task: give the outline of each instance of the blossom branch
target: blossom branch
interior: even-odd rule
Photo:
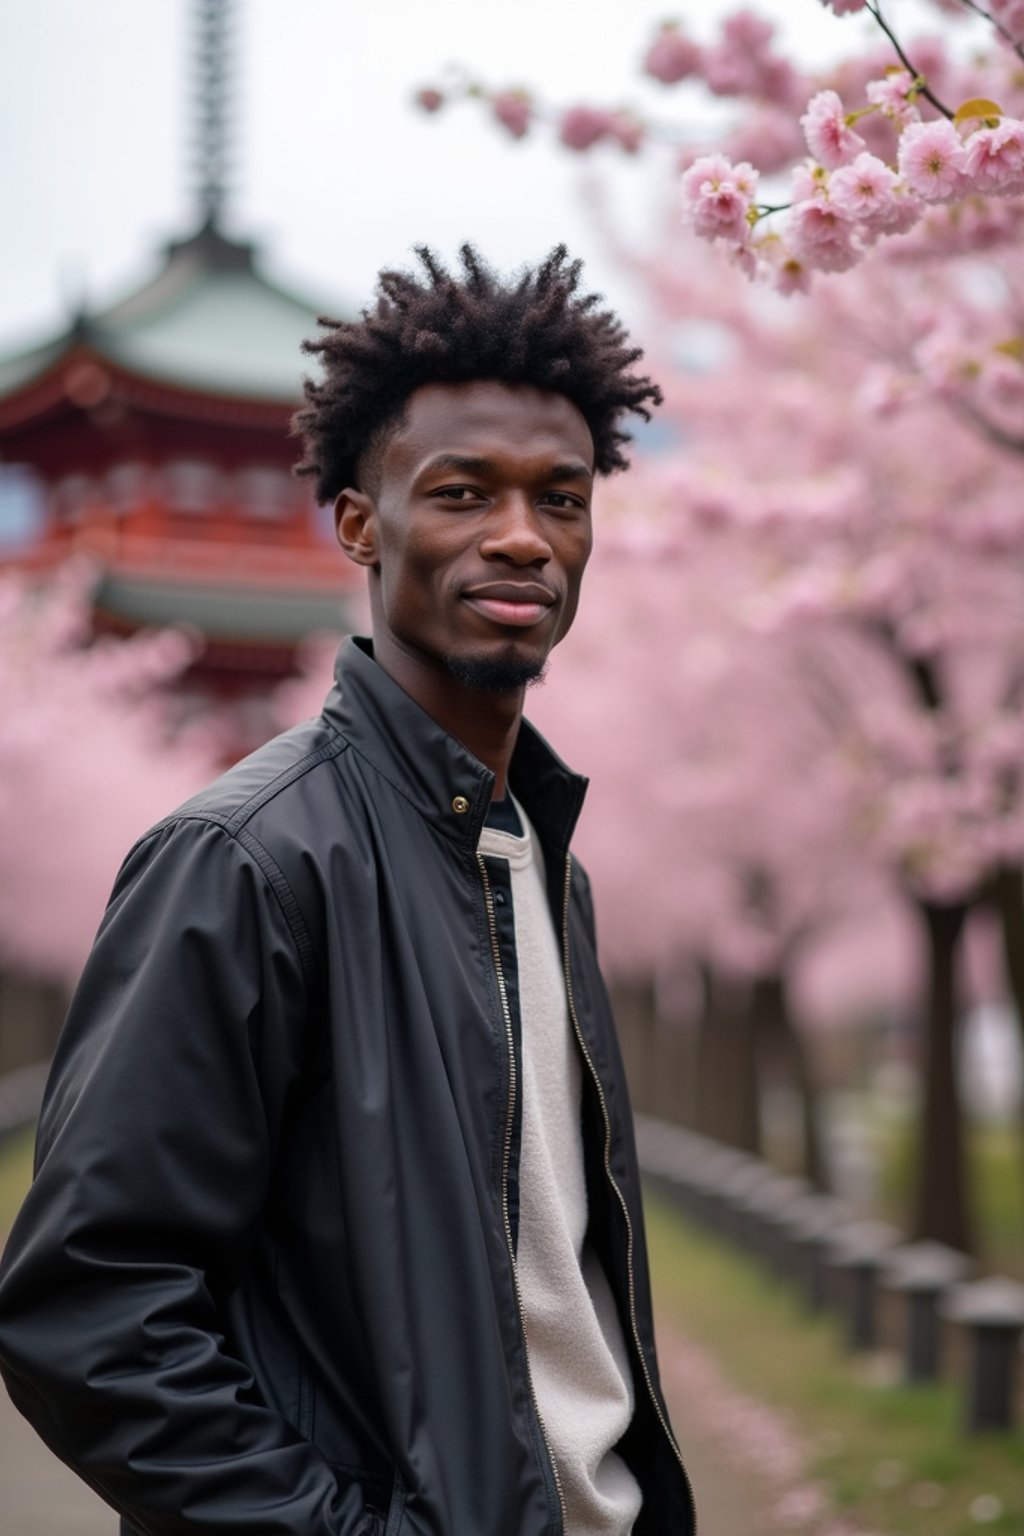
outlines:
[[[1024,219],[1024,180],[1024,122],[988,98],[1006,87],[996,60],[984,55],[975,61],[976,94],[951,110],[912,63],[884,13],[884,0],[824,0],[839,14],[866,9],[894,48],[899,65],[866,82],[864,103],[845,104],[836,90],[801,75],[772,48],[772,26],[744,11],[723,24],[722,38],[708,47],[695,44],[678,23],[664,23],[644,58],[644,72],[667,87],[699,78],[713,95],[744,99],[748,112],[717,151],[701,149],[695,124],[647,122],[628,107],[602,108],[580,103],[554,111],[521,87],[495,91],[459,72],[447,84],[418,92],[419,106],[433,113],[454,99],[475,98],[515,140],[543,124],[570,151],[581,153],[611,145],[632,156],[657,142],[678,147],[683,214],[699,237],[723,245],[747,276],[764,278],[782,294],[807,292],[814,273],[845,273],[882,240],[922,228],[902,254],[941,247],[947,254],[1013,238]],[[792,184],[777,202],[758,199],[759,178],[789,169]],[[933,51],[929,68],[938,82],[944,54]],[[961,1],[984,16],[980,0]],[[922,118],[924,101],[935,114]]]
[[[1017,455],[1024,454],[1024,436],[1006,430],[994,423],[980,410],[966,402],[962,401],[956,403],[959,414],[992,443]]]
[[[990,23],[1023,62],[1024,60],[1024,46],[995,15],[984,9],[974,0],[958,0],[962,6]]]
[[[952,121],[955,115],[932,91],[924,77],[917,71],[903,48],[896,35],[883,16],[878,0],[867,0],[866,8],[890,41],[900,60],[913,77],[915,90],[927,100],[943,116]]]

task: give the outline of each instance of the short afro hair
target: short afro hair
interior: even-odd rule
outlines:
[[[628,411],[650,420],[649,406],[661,403],[661,392],[650,378],[631,371],[643,351],[629,345],[623,325],[610,311],[599,309],[600,294],[577,295],[582,262],[568,259],[566,248],[559,244],[536,269],[528,268],[506,281],[493,272],[469,243],[460,248],[462,274],[454,277],[427,247],[415,248],[425,274],[386,270],[379,275],[377,302],[354,323],[319,317],[326,333],[303,343],[303,350],[322,359],[323,379],[304,381],[305,406],[293,417],[292,432],[303,440],[304,456],[295,473],[315,477],[318,501],[327,503],[367,474],[414,390],[426,384],[485,380],[528,385],[564,395],[578,407],[593,437],[596,471],[604,475],[628,466],[623,449],[630,439],[618,423]]]

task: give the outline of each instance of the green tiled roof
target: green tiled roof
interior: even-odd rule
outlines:
[[[221,395],[287,403],[296,402],[307,361],[299,350],[301,341],[315,332],[316,304],[298,299],[269,281],[257,269],[252,246],[228,239],[213,226],[206,226],[191,238],[168,246],[162,268],[150,282],[116,305],[79,319],[66,334],[41,347],[0,362],[0,397],[39,375],[77,340],[85,342],[97,353],[141,376]]]
[[[294,643],[318,631],[348,632],[352,626],[346,612],[346,596],[321,593],[137,580],[105,572],[93,596],[96,607],[137,627],[192,626],[209,639],[261,641],[268,643]]]

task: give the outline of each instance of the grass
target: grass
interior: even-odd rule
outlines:
[[[979,1219],[985,1249],[994,1268],[1024,1277],[1024,1153],[1018,1128],[994,1127],[975,1132],[970,1143],[971,1176],[978,1193]]]
[[[811,1476],[824,1485],[836,1512],[854,1519],[863,1530],[893,1536],[1020,1536],[1024,1529],[1024,1434],[969,1437],[962,1433],[962,1397],[954,1384],[919,1389],[875,1380],[843,1350],[835,1323],[826,1318],[808,1319],[793,1293],[753,1264],[687,1224],[661,1196],[649,1196],[648,1227],[653,1283],[662,1314],[710,1351],[734,1386],[784,1411],[809,1446]]]
[[[8,1232],[28,1188],[31,1178],[34,1133],[30,1130],[14,1136],[8,1141],[0,1145],[0,1240]]]

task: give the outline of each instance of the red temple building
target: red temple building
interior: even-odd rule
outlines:
[[[334,544],[330,520],[313,502],[309,483],[291,475],[299,445],[287,434],[304,367],[299,343],[314,332],[316,307],[281,290],[260,272],[251,245],[227,237],[221,230],[224,112],[216,94],[223,78],[224,14],[216,0],[205,0],[202,19],[208,131],[199,232],[169,245],[154,279],[112,306],[77,317],[62,335],[0,363],[0,564],[44,576],[74,554],[88,554],[96,564],[95,623],[98,632],[130,633],[142,627],[186,624],[202,637],[201,653],[183,683],[189,694],[230,710],[239,751],[267,735],[266,699],[273,684],[294,672],[300,644],[311,632],[351,628],[347,610],[362,583]]]

